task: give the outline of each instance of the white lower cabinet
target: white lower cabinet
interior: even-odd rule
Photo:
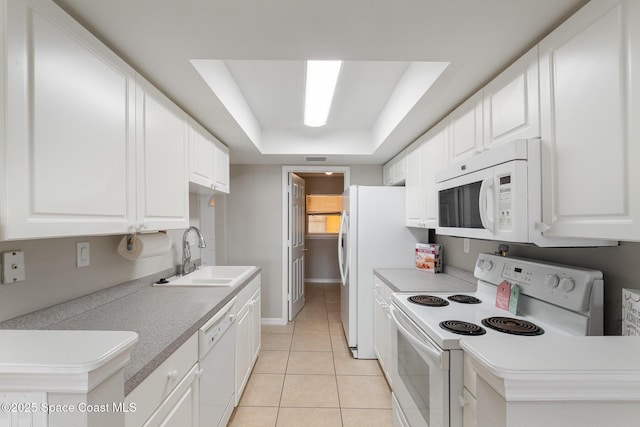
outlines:
[[[549,236],[594,238],[618,240],[640,240],[640,192],[636,189],[640,178],[640,123],[637,119],[640,109],[640,2],[633,0],[603,0],[590,2],[543,40],[539,45],[540,55],[541,132],[543,148],[543,222]]]
[[[460,397],[460,403],[463,407],[463,427],[477,427],[477,406],[476,393],[477,375],[471,363],[470,357],[465,354],[464,357],[463,372],[464,384],[463,393]]]
[[[199,410],[198,369],[198,334],[196,333],[183,344],[133,390],[125,398],[126,407],[135,407],[135,411],[125,413],[125,427],[154,426],[174,426],[197,427]]]
[[[391,363],[392,357],[391,350],[391,336],[393,329],[389,306],[391,299],[392,290],[380,279],[374,275],[374,347],[376,355],[388,382],[391,386]]]
[[[241,397],[259,353],[261,345],[261,300],[260,275],[258,275],[244,288],[238,294],[236,302],[237,311],[236,318],[236,391],[235,395],[236,405],[240,402]]]
[[[164,426],[169,427],[199,427],[199,385],[197,375],[198,365],[196,363],[158,408],[154,412],[144,425],[146,427]]]

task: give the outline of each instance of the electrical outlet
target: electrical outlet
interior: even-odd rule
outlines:
[[[77,252],[76,255],[76,262],[77,268],[89,266],[90,264],[90,246],[89,242],[77,242],[76,245]]]
[[[25,280],[25,272],[24,251],[14,251],[2,252],[2,283],[7,284]]]
[[[469,253],[470,249],[470,239],[466,238],[465,238],[463,240],[463,249],[464,253]]]

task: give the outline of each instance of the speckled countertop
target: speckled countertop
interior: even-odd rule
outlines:
[[[457,268],[445,266],[445,272],[436,274],[419,270],[414,268],[391,268],[375,269],[374,274],[382,280],[392,289],[396,292],[428,291],[433,292],[472,292],[476,290],[477,282],[472,273]]]
[[[125,368],[125,395],[128,394],[221,308],[260,272],[260,267],[242,283],[231,288],[217,287],[152,287],[152,283],[172,273],[166,271],[60,304],[23,316],[0,323],[0,329],[100,330],[134,331],[138,333],[139,339],[132,352],[130,361]]]

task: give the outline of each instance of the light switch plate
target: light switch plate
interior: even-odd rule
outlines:
[[[89,242],[77,242],[76,244],[77,254],[77,258],[76,262],[77,268],[89,266],[90,264],[90,246]]]
[[[14,251],[2,252],[2,283],[7,284],[25,280],[25,274],[24,251]]]

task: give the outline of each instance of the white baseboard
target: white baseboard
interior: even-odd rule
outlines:
[[[305,282],[308,283],[339,283],[341,282],[340,278],[332,279],[328,279],[310,278],[305,278]]]
[[[262,318],[261,320],[261,324],[264,325],[287,325],[288,321],[280,318]]]

